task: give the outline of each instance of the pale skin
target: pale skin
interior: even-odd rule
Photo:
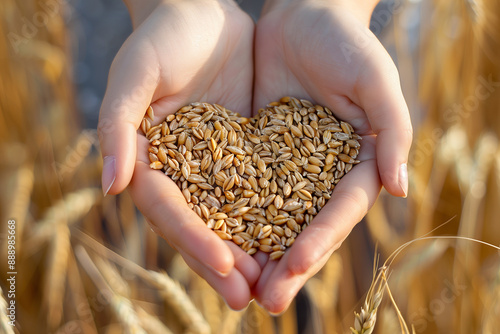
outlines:
[[[105,193],[116,194],[128,187],[138,207],[150,223],[151,227],[181,254],[190,267],[206,280],[226,301],[232,309],[242,309],[254,298],[271,313],[281,313],[286,309],[305,282],[318,271],[375,202],[382,185],[394,196],[407,196],[407,181],[404,168],[411,143],[412,130],[408,112],[400,87],[397,70],[383,47],[367,28],[376,1],[268,0],[256,28],[250,18],[230,0],[136,1],[127,2],[134,25],[134,31],[117,55],[110,72],[107,91],[101,110],[99,131],[104,162],[103,187]],[[342,119],[352,124],[363,137],[359,164],[340,182],[327,205],[279,261],[269,261],[263,252],[251,257],[230,242],[223,241],[205,227],[203,221],[189,209],[181,193],[169,178],[149,168],[147,142],[137,131],[146,109],[152,103],[157,123],[182,106],[194,101],[218,103],[247,116],[259,108],[286,95],[309,99],[331,108]]]

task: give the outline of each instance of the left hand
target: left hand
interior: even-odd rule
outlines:
[[[308,99],[332,109],[340,119],[350,123],[363,138],[359,159],[361,163],[353,168],[336,187],[329,202],[315,218],[309,227],[301,233],[294,244],[279,261],[269,261],[266,254],[256,254],[256,258],[262,267],[262,273],[253,291],[257,301],[271,313],[280,313],[284,311],[307,280],[317,273],[374,203],[383,184],[390,193],[396,196],[406,196],[407,187],[406,164],[412,136],[412,130],[408,110],[401,91],[397,69],[384,48],[367,27],[370,15],[346,1],[296,0],[275,0],[263,10],[262,17],[257,26],[255,45],[255,73],[254,106],[261,106],[287,95]]]

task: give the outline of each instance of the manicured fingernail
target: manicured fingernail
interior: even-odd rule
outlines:
[[[116,160],[114,156],[106,156],[103,160],[102,183],[102,185],[103,195],[106,196],[113,184],[116,178]]]
[[[408,193],[408,174],[407,165],[408,164],[404,163],[400,165],[399,172],[399,184],[404,193],[404,196],[402,197],[406,198]]]

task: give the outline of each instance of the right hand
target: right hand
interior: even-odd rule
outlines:
[[[173,181],[158,171],[150,169],[147,152],[148,142],[143,135],[138,135],[137,130],[149,105],[153,107],[155,114],[154,124],[158,124],[183,106],[195,101],[217,103],[246,116],[250,116],[251,108],[253,73],[252,49],[254,25],[251,19],[231,0],[149,1],[132,0],[128,3],[135,29],[119,51],[110,69],[107,89],[101,109],[98,130],[104,162],[103,171],[103,192],[111,194],[121,193],[130,183],[129,190],[136,204],[156,232],[181,254],[190,267],[201,276],[224,297],[229,306],[235,309],[245,308],[251,299],[251,288],[260,275],[260,268],[256,261],[233,243],[223,241],[214,233],[210,233],[201,219],[188,207],[182,194]]]

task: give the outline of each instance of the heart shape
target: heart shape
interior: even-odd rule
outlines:
[[[231,240],[251,255],[259,250],[270,253],[270,259],[279,259],[292,244],[299,233],[310,224],[314,217],[328,201],[335,186],[346,173],[357,163],[360,136],[356,134],[350,124],[337,120],[330,109],[291,97],[284,97],[278,102],[271,103],[254,118],[246,118],[217,104],[193,103],[168,116],[161,124],[152,127],[148,118],[152,121],[154,117],[153,108],[149,108],[141,124],[141,128],[150,143],[149,152],[150,168],[163,170],[180,188],[189,206],[206,222],[207,226],[225,240]]]

